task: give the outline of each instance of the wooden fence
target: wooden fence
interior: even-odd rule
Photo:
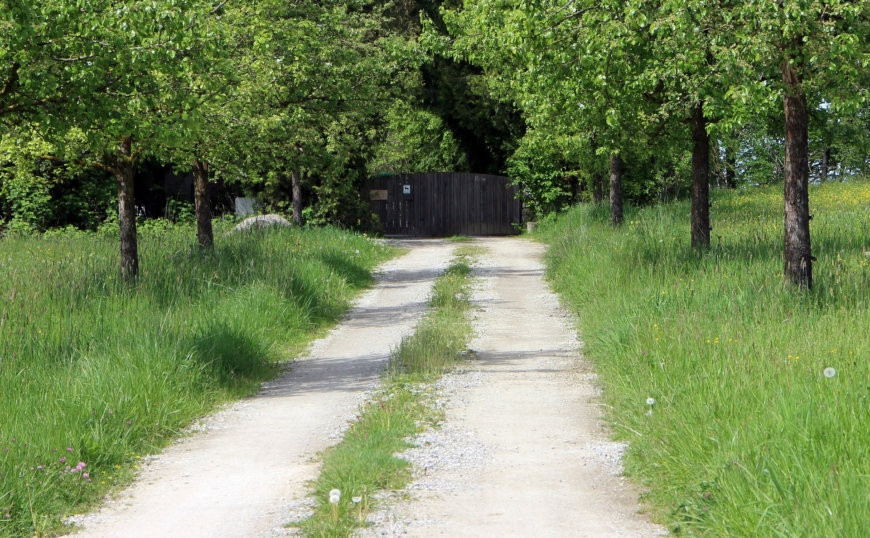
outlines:
[[[403,174],[373,178],[368,184],[364,193],[371,201],[372,211],[378,215],[387,235],[402,236],[431,237],[457,235],[481,236],[486,235],[508,235],[517,233],[515,226],[521,224],[521,204],[517,197],[518,188],[511,185],[508,177],[480,174],[451,173],[423,173],[419,174]]]

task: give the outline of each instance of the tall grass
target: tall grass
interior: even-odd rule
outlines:
[[[626,226],[616,231],[606,223],[605,208],[579,207],[542,225],[542,236],[549,244],[549,275],[558,291],[579,314],[579,326],[604,387],[608,413],[617,435],[632,444],[626,458],[626,471],[649,487],[648,499],[675,533],[688,536],[865,537],[870,525],[870,263],[864,252],[870,250],[870,185],[866,181],[813,187],[810,194],[817,289],[804,293],[782,285],[782,196],[779,189],[749,189],[737,192],[716,192],[713,201],[713,249],[700,257],[689,248],[689,206],[682,203],[628,211]],[[826,367],[837,371],[831,379],[822,374]]]
[[[202,253],[192,245],[193,231],[187,227],[169,227],[161,231],[144,232],[140,242],[142,275],[133,287],[118,281],[117,241],[91,234],[68,234],[44,238],[8,238],[0,242],[0,536],[32,536],[56,529],[62,516],[100,497],[108,488],[129,479],[139,455],[158,449],[182,428],[221,402],[256,392],[260,382],[276,374],[278,360],[289,358],[321,329],[339,318],[355,292],[370,283],[372,266],[392,255],[391,249],[361,237],[330,229],[301,231],[294,229],[225,236],[219,232],[214,252]]]

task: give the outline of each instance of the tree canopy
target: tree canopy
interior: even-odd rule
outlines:
[[[450,170],[508,174],[523,185],[522,195],[532,216],[540,216],[581,200],[603,201],[610,189],[611,221],[620,224],[623,201],[643,203],[691,195],[690,243],[701,252],[710,246],[716,212],[710,206],[709,187],[784,182],[786,275],[795,285],[812,286],[808,183],[867,172],[870,143],[868,104],[870,47],[870,6],[861,2],[805,0],[752,1],[526,0],[411,1],[349,0],[328,3],[233,0],[36,0],[1,0],[0,5],[0,122],[2,126],[0,210],[11,229],[40,229],[63,222],[51,215],[57,193],[85,189],[98,200],[117,199],[125,273],[135,277],[136,173],[148,162],[196,176],[196,211],[203,227],[211,218],[210,180],[241,194],[254,194],[273,209],[293,212],[294,220],[366,228],[377,227],[358,192],[371,173]],[[79,226],[91,226],[112,212],[71,204]],[[118,193],[106,193],[108,177],[114,177]],[[210,232],[201,229],[200,245],[210,246]]]

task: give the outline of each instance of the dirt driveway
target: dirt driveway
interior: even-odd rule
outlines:
[[[608,440],[601,423],[594,375],[582,359],[573,324],[543,280],[542,245],[516,238],[479,239],[488,250],[477,265],[475,340],[470,344],[477,358],[441,382],[448,408],[443,428],[425,433],[407,457],[417,464],[417,477],[407,498],[372,515],[373,526],[360,533],[367,536],[536,537],[650,537],[664,534],[639,513],[638,492],[620,476],[622,446]],[[432,283],[449,262],[454,245],[443,241],[412,241],[408,254],[383,266],[376,287],[364,295],[346,320],[280,379],[267,385],[262,393],[206,420],[204,430],[174,445],[146,466],[134,486],[99,512],[79,519],[85,530],[77,536],[92,538],[232,538],[280,536],[293,532],[282,527],[306,492],[305,483],[317,474],[316,453],[336,442],[342,429],[354,416],[361,398],[375,386],[389,352],[412,328],[424,309]]]
[[[475,324],[476,338],[469,344],[477,357],[461,371],[446,377],[440,385],[444,389],[447,411],[442,430],[423,434],[407,457],[417,465],[417,480],[409,486],[410,500],[392,506],[371,518],[376,525],[360,534],[365,536],[520,537],[649,537],[667,534],[639,513],[638,490],[620,477],[623,445],[610,441],[602,427],[595,376],[578,351],[580,347],[573,322],[543,280],[543,245],[516,238],[479,239],[477,243],[488,248],[475,268],[479,279],[473,298],[477,311]]]
[[[144,468],[134,485],[98,513],[73,519],[85,528],[76,538],[240,538],[289,534],[282,526],[288,519],[288,510],[306,494],[306,481],[316,477],[318,467],[314,460],[317,453],[335,443],[344,426],[354,417],[363,394],[375,386],[390,351],[408,333],[425,310],[432,283],[448,265],[454,245],[443,241],[415,241],[409,253],[380,267],[376,286],[362,296],[345,321],[326,337],[314,344],[307,357],[297,360],[285,375],[264,387],[262,393],[206,420],[202,431],[173,445]]]

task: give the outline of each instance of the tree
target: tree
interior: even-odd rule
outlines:
[[[2,92],[3,114],[8,117],[27,118],[50,140],[62,143],[70,130],[78,129],[84,133],[95,158],[86,163],[111,172],[117,180],[120,233],[121,273],[125,280],[134,280],[138,273],[138,256],[135,197],[133,182],[136,165],[150,146],[176,143],[185,124],[201,103],[190,91],[191,76],[210,63],[211,18],[216,12],[216,4],[203,0],[139,0],[117,5],[111,2],[82,3],[63,0],[24,2],[8,0],[0,10],[6,24],[1,26],[14,49],[9,46],[0,50],[10,64]]]
[[[484,1],[467,4],[463,11],[444,11],[444,21],[453,41],[439,40],[431,30],[428,34],[429,46],[480,66],[487,72],[494,91],[517,104],[531,130],[537,131],[536,137],[576,137],[581,133],[591,151],[576,152],[582,166],[596,171],[588,177],[600,177],[601,155],[610,159],[612,223],[622,222],[622,165],[626,155],[641,156],[651,148],[647,130],[650,105],[644,97],[644,79],[639,76],[650,54],[647,26],[635,24],[641,11],[627,9],[625,2],[614,0],[602,3],[587,1],[558,4],[554,2],[498,2]]]
[[[213,156],[223,166],[240,166],[244,168],[244,183],[253,190],[268,190],[274,195],[290,194],[292,207],[279,207],[292,210],[296,223],[302,222],[303,193],[315,192],[321,202],[332,196],[338,204],[359,205],[358,189],[332,188],[360,176],[355,170],[359,156],[372,152],[376,140],[383,136],[381,116],[400,89],[403,75],[423,58],[402,35],[387,30],[382,5],[359,1],[331,4],[309,1],[290,3],[271,0],[246,4],[232,12],[234,31],[242,52],[234,60],[240,80],[227,107],[233,119],[229,127],[218,130],[221,134],[229,130],[238,133],[222,152],[229,157]]]
[[[96,95],[105,92],[117,82],[116,76],[110,73],[116,65],[116,58],[106,47],[104,27],[114,10],[108,2],[91,4],[84,8],[77,2],[60,0],[56,1],[3,0],[0,4],[0,121],[7,126],[28,121],[44,123],[59,113],[65,115],[74,110],[81,112],[87,109]]]
[[[813,278],[808,185],[809,177],[809,113],[825,104],[835,111],[856,111],[866,97],[868,57],[870,53],[870,4],[862,2],[803,0],[753,0],[739,4],[734,11],[738,47],[733,51],[756,77],[746,78],[731,91],[741,99],[747,113],[758,111],[758,103],[767,102],[772,95],[781,99],[784,115],[785,150],[784,179],[784,277],[787,282],[801,288],[813,288]]]

